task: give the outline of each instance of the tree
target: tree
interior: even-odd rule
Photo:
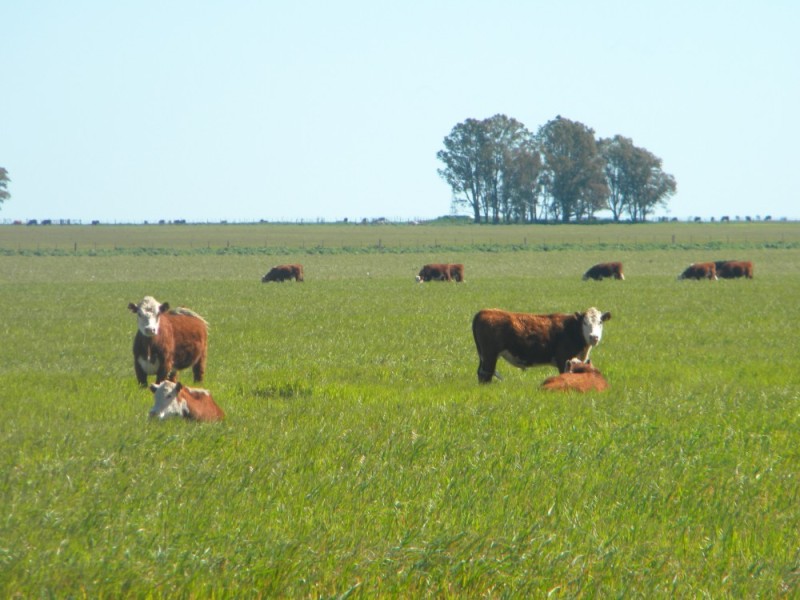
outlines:
[[[507,167],[506,178],[510,201],[510,220],[517,222],[532,222],[538,220],[539,198],[540,193],[541,157],[532,136],[529,142],[522,145],[510,159]]]
[[[676,192],[675,178],[661,170],[662,161],[646,149],[635,146],[631,139],[618,135],[613,138],[601,140],[599,144],[603,155],[606,161],[605,172],[610,190],[608,205],[615,221],[619,219],[623,212],[627,212],[632,221],[643,221],[653,212],[656,206],[665,204],[667,198]]]
[[[0,166],[0,207],[9,197],[10,199],[10,194],[7,190],[7,185],[10,181],[7,170]]]
[[[525,220],[529,212],[535,215],[537,183],[541,163],[534,136],[518,120],[499,114],[480,121],[470,119],[458,124],[444,140],[445,149],[438,152],[436,157],[446,165],[437,172],[447,181],[456,197],[455,203],[468,207],[472,210],[475,222],[508,222],[519,219]]]
[[[675,179],[672,175],[665,173],[661,170],[661,159],[657,159],[657,164],[651,168],[646,184],[633,198],[633,203],[634,210],[631,215],[632,220],[646,220],[648,215],[653,213],[656,207],[666,205],[666,200],[676,192],[677,186]]]
[[[492,215],[492,222],[497,223],[501,221],[508,223],[513,219],[514,210],[512,205],[515,199],[525,194],[523,190],[517,190],[515,185],[524,183],[531,178],[535,178],[539,173],[522,172],[523,169],[533,167],[533,161],[524,159],[534,151],[534,139],[530,132],[518,120],[499,114],[483,121],[486,134],[485,161],[485,187]]]
[[[580,217],[592,216],[594,212],[607,207],[608,187],[603,169],[604,161],[598,149],[593,130],[580,123],[558,116],[540,128],[538,135],[544,158],[544,170],[547,176],[548,192],[552,198],[551,210],[555,217],[567,223],[573,216]]]
[[[612,214],[614,221],[619,221],[628,201],[628,185],[627,170],[634,148],[632,141],[628,138],[618,135],[613,138],[600,140],[599,146],[606,163],[604,169],[609,189],[608,207]]]
[[[475,119],[468,119],[462,123],[457,124],[444,140],[445,149],[437,152],[437,158],[445,164],[445,168],[437,170],[439,174],[450,185],[455,197],[454,201],[458,204],[467,206],[471,208],[476,224],[481,221],[484,194],[483,181],[485,142],[485,130],[481,122]]]

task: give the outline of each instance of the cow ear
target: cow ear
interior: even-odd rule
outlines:
[[[131,302],[131,303],[128,304],[128,308],[131,312],[136,313],[138,313],[138,309],[137,305]]]
[[[151,392],[155,393],[157,391],[158,387],[156,384],[150,384],[149,388]]]
[[[168,302],[165,302],[161,304],[159,308],[160,313],[165,313],[169,310],[170,306]]]
[[[581,320],[584,318],[585,314],[586,313],[576,312],[575,313],[575,317],[580,320]]]
[[[610,312],[605,312],[607,313],[603,313],[601,317],[601,321],[604,322],[611,319],[612,316]]]
[[[184,387],[181,382],[177,382],[175,388],[174,388],[176,393],[180,392],[180,390]]]

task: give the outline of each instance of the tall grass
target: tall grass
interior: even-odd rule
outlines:
[[[793,332],[800,281],[800,250],[752,249],[757,274],[753,281],[687,282],[674,279],[689,261],[729,257],[723,252],[629,250],[610,256],[596,249],[542,252],[290,255],[307,265],[304,284],[260,284],[269,262],[256,255],[0,257],[0,478],[0,594],[7,596],[501,596],[793,596],[798,589],[800,379],[795,369]],[[527,311],[580,310],[592,305],[614,313],[592,358],[612,385],[607,393],[555,395],[537,389],[552,368],[519,369],[499,364],[504,381],[479,387],[469,323],[474,311],[491,306]],[[151,394],[136,387],[130,348],[136,321],[125,306],[145,294],[194,308],[211,322],[207,385],[229,417],[219,426],[146,420]],[[421,263],[436,259],[465,262],[468,283],[415,285],[412,278]],[[627,281],[581,282],[583,270],[604,257],[625,261]]]

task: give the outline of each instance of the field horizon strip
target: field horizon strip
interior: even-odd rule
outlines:
[[[656,247],[635,227],[576,227],[542,234],[542,243],[561,244],[559,252],[514,250],[524,230],[491,228],[496,251],[484,251],[462,226],[441,227],[434,247],[412,225],[382,236],[382,243],[419,248],[417,252],[309,253],[287,229],[274,232],[277,244],[293,249],[279,260],[305,264],[306,282],[261,284],[260,277],[276,259],[257,253],[176,252],[172,255],[0,254],[0,390],[0,505],[0,594],[7,597],[270,597],[511,597],[652,596],[792,597],[800,591],[800,389],[792,327],[800,291],[800,226],[790,223],[731,224],[729,238],[716,234],[729,224],[683,224],[674,234],[699,236],[690,246]],[[612,386],[604,393],[554,394],[538,389],[553,367],[520,370],[500,361],[502,381],[480,386],[470,320],[479,308],[495,307],[530,312],[576,311],[593,305],[613,313],[591,358]],[[126,306],[145,295],[194,309],[210,322],[207,387],[228,416],[217,426],[147,419],[153,396],[135,383],[131,350],[136,321]],[[753,260],[754,280],[676,281],[688,262],[729,258]],[[467,283],[414,283],[414,276],[424,262],[463,262]],[[192,250],[193,239],[225,243],[232,227],[186,226],[172,248]],[[581,282],[586,268],[604,260],[623,260],[626,281]],[[165,243],[155,227],[115,231],[120,247]],[[303,235],[332,247],[339,231],[303,225]],[[0,227],[0,249],[30,242],[3,238],[8,228]],[[251,234],[244,231],[230,242],[245,248]],[[96,229],[71,242],[91,246]],[[70,244],[60,238],[41,241],[41,248]],[[182,371],[179,380],[193,386],[191,371]]]

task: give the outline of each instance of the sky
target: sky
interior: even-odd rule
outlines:
[[[413,220],[452,214],[452,191],[438,173],[443,140],[459,122],[505,114],[534,131],[559,115],[590,127],[598,138],[622,135],[661,158],[663,171],[676,177],[677,192],[657,214],[681,219],[742,216],[800,219],[800,192],[794,182],[800,153],[800,1],[662,0],[490,0],[408,0],[176,1],[0,0],[0,166],[8,170],[10,199],[0,206],[0,222],[34,219],[135,223],[180,219],[195,222],[308,221],[377,218]]]

